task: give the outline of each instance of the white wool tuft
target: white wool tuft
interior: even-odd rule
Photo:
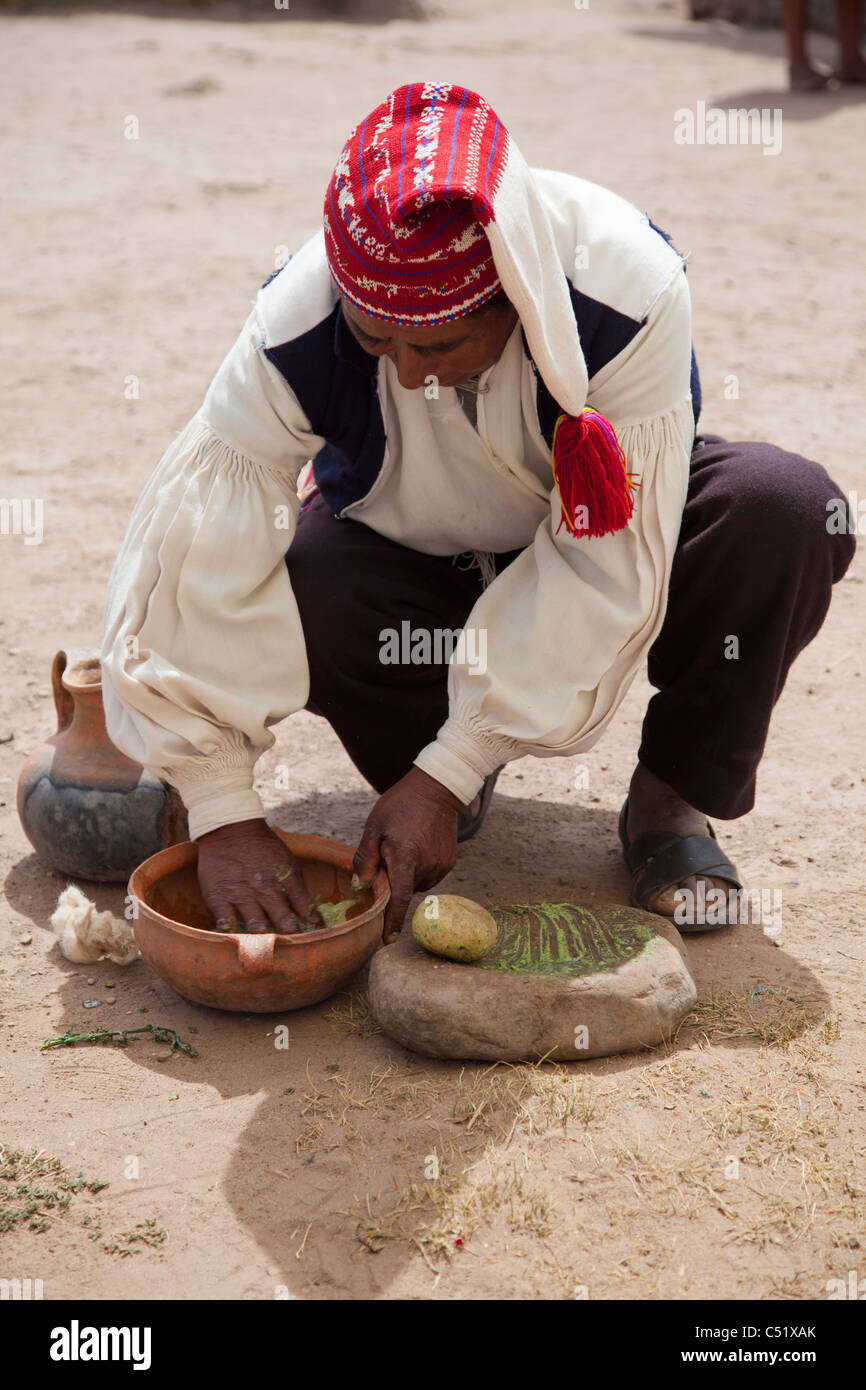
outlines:
[[[131,927],[125,920],[117,919],[108,911],[98,912],[95,905],[75,885],[69,885],[60,895],[56,908],[50,920],[52,927],[59,939],[62,952],[66,958],[75,963],[92,963],[106,957],[118,965],[127,965],[137,958],[139,954]]]

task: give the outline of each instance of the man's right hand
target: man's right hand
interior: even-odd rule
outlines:
[[[298,861],[283,842],[268,826],[264,819],[254,819],[223,826],[198,838],[198,879],[205,903],[216,919],[218,930],[226,931],[244,928],[250,932],[299,933],[302,923],[319,928],[326,926],[304,882]]]

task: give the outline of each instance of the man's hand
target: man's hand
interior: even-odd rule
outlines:
[[[413,767],[408,774],[381,796],[370,813],[354,860],[355,871],[363,886],[371,884],[380,865],[386,867],[391,887],[391,896],[385,919],[385,937],[400,932],[412,893],[430,889],[453,868],[457,855],[457,817],[462,804],[448,789],[418,768]]]
[[[217,920],[217,930],[230,931],[245,926],[247,931],[261,933],[271,931],[286,935],[300,932],[302,922],[321,929],[325,925],[304,883],[298,862],[280,838],[269,828],[263,818],[225,825],[197,839],[199,884],[206,904]]]

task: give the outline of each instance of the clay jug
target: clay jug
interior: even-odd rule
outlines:
[[[138,865],[158,851],[189,837],[185,811],[177,792],[120,752],[110,741],[105,725],[99,654],[94,650],[79,651],[67,667],[67,653],[58,651],[52,666],[52,684],[58,719],[58,732],[37,748],[24,765],[18,781],[18,812],[25,833],[41,858],[57,872],[77,878],[124,882]]]

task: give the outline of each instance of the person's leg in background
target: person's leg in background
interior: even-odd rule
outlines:
[[[789,68],[790,87],[794,91],[812,91],[824,88],[832,76],[842,83],[866,83],[866,61],[860,48],[860,38],[862,5],[860,0],[834,0],[834,7],[838,45],[838,62],[833,72],[817,68],[809,61],[806,46],[808,22],[808,0],[782,0],[782,15]]]
[[[808,22],[808,0],[782,0],[782,16],[788,60],[790,88],[794,91],[806,91],[817,90],[826,86],[831,73],[817,69],[810,63],[806,48],[806,37]]]
[[[835,0],[835,9],[839,50],[838,66],[833,74],[841,81],[847,83],[866,83],[866,61],[860,48],[860,39],[862,8],[861,0]]]

